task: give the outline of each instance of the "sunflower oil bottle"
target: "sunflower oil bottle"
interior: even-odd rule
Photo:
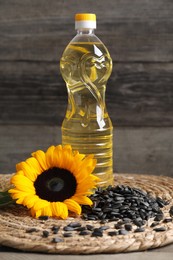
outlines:
[[[75,19],[75,29],[77,30],[77,34],[71,41],[66,48],[62,56],[60,63],[60,68],[62,76],[66,83],[68,94],[68,104],[66,114],[62,124],[62,145],[70,144],[74,150],[77,150],[81,153],[86,154],[94,154],[97,161],[96,167],[93,173],[100,178],[99,186],[104,187],[113,184],[113,149],[112,145],[113,133],[113,127],[105,105],[105,93],[107,81],[112,71],[112,61],[109,53],[107,49],[97,36],[93,33],[96,28],[96,14],[76,14]]]

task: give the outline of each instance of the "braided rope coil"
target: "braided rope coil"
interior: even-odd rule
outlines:
[[[80,236],[78,232],[73,231],[73,237],[63,238],[63,231],[63,227],[74,221],[81,222],[82,225],[90,224],[96,227],[100,227],[99,221],[87,221],[79,219],[70,218],[66,220],[61,220],[49,218],[47,221],[43,221],[30,217],[28,210],[21,206],[12,206],[0,210],[0,245],[3,245],[22,250],[33,252],[55,253],[60,254],[80,254],[115,253],[137,251],[142,251],[147,249],[160,247],[169,244],[173,242],[173,222],[165,223],[166,231],[162,232],[155,232],[150,226],[152,221],[150,218],[145,227],[145,232],[139,233],[130,232],[126,235],[120,235],[112,237],[105,231],[103,237]],[[115,185],[121,184],[142,189],[154,196],[158,196],[166,200],[169,200],[170,204],[163,209],[165,217],[170,217],[169,212],[170,205],[173,205],[173,178],[162,176],[155,176],[131,174],[115,174]],[[52,243],[52,239],[56,236],[51,232],[48,238],[42,236],[44,230],[50,231],[54,225],[60,225],[61,227],[57,236],[63,239],[63,242],[57,243]],[[0,175],[1,190],[6,188],[9,184],[10,175]],[[34,228],[38,231],[31,234],[26,232],[27,229]],[[114,223],[110,221],[109,225],[112,230],[114,229]]]

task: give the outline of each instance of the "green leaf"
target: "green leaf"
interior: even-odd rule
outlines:
[[[0,192],[0,207],[3,207],[14,202],[14,201],[8,192],[9,191],[3,191],[5,192]]]

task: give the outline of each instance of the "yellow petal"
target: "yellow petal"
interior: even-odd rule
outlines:
[[[43,171],[47,170],[48,166],[47,168],[46,159],[45,153],[41,150],[39,150],[37,151],[32,153],[32,155],[35,159],[36,157],[36,159],[40,165]]]
[[[90,176],[94,169],[96,164],[96,160],[91,157],[91,159],[89,155],[88,157],[87,157],[83,160],[81,164],[79,164],[75,171],[74,170],[75,175],[78,180],[78,183],[84,180],[84,178],[88,178],[88,176]]]
[[[92,199],[87,198],[89,197],[83,196],[74,196],[70,199],[76,200],[75,201],[81,205],[88,205],[90,206],[94,203],[90,200]]]
[[[39,174],[43,171],[42,170],[39,163],[38,162],[36,158],[32,157],[31,157],[27,159],[26,162],[30,167],[33,171],[35,173]]]
[[[76,160],[81,161],[85,158],[85,155],[84,154],[80,154],[78,151],[74,151],[75,162]]]
[[[66,205],[62,202],[52,202],[51,205],[52,211],[52,215],[57,217],[61,217],[62,219],[66,219],[68,216],[68,209]]]
[[[51,146],[47,149],[46,154],[46,163],[48,168],[53,168],[51,167],[55,166],[54,159],[54,154],[55,146]]]
[[[16,165],[16,171],[18,172],[22,170],[21,166],[22,162],[21,162],[17,164]]]
[[[23,201],[26,195],[27,194],[21,194],[23,193],[19,194],[15,193],[16,194],[11,194],[12,199],[17,200],[18,200],[18,204],[24,204],[23,203]],[[20,203],[19,202],[20,200]]]
[[[58,202],[51,202],[51,205],[50,203],[52,210],[53,216],[59,216],[61,214],[61,210],[60,210]]]
[[[75,196],[86,196],[90,195],[94,193],[93,191],[89,191],[81,192],[80,193],[76,191],[75,194]]]
[[[10,190],[9,188],[8,193],[20,193],[22,191],[17,190],[19,189],[13,188],[11,189]]]
[[[32,196],[34,195],[29,195],[25,197],[23,201],[23,205],[27,207],[28,208],[30,208],[34,206],[35,204],[39,199],[40,198],[36,195]]]
[[[20,166],[25,176],[32,181],[35,181],[37,177],[37,175],[34,169],[33,169],[25,162],[21,162]]]
[[[19,171],[14,174],[16,175],[20,175],[24,176],[24,172],[21,170],[19,170]],[[13,174],[13,176],[14,176],[14,175]]]
[[[61,167],[70,171],[71,171],[72,167],[75,162],[74,163],[74,158],[72,154],[69,150],[65,150],[67,151],[64,151],[62,158],[62,165]]]
[[[15,200],[21,197],[24,199],[25,197],[30,195],[30,193],[28,193],[21,191],[13,189],[10,189],[8,192],[10,193],[12,198]]]
[[[30,210],[32,217],[35,217],[36,216],[35,211],[35,209],[34,211],[32,207]]]
[[[63,205],[61,218],[64,219],[66,219],[68,216],[68,208],[66,204],[62,203]]]
[[[62,152],[62,145],[58,145],[55,147],[56,151],[58,151]]]
[[[50,202],[42,199],[38,199],[35,203],[33,207],[34,210],[36,211],[41,210],[41,209],[50,205]]]
[[[50,204],[49,206],[42,208],[41,212],[42,216],[47,216],[51,217],[52,215],[51,205]]]
[[[79,204],[75,201],[72,199],[66,199],[64,202],[67,206],[70,211],[74,212],[79,215],[81,214],[81,208]]]
[[[82,193],[85,194],[85,192],[91,191],[92,188],[93,190],[96,186],[94,182],[90,181],[86,182],[84,181],[78,185],[76,190],[76,194],[84,192]]]
[[[56,167],[62,168],[62,164],[63,166],[62,161],[62,146],[60,145],[55,147],[53,156],[54,158],[54,163]]]
[[[21,197],[17,199],[16,202],[18,204],[23,204],[23,201],[24,197]]]
[[[11,179],[11,183],[15,185],[16,189],[27,192],[33,194],[35,193],[35,189],[33,185],[33,182],[26,177],[21,175],[14,175]]]
[[[75,161],[73,159],[72,149],[70,145],[65,145],[63,148],[60,144],[59,146],[56,146],[54,151],[54,155],[55,161],[54,159],[55,165],[55,166],[61,168],[65,169],[70,170],[71,164]]]
[[[72,152],[72,148],[71,145],[65,145],[64,144],[63,149],[66,153],[66,151]]]
[[[41,216],[42,215],[42,211],[41,210],[35,211],[32,207],[30,210],[32,217],[36,217],[37,218]]]
[[[41,216],[42,215],[42,211],[41,210],[37,210],[36,212],[35,210],[35,217],[37,218]]]

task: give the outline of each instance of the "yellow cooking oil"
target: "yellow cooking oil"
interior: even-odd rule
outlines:
[[[113,127],[110,118],[106,109],[105,96],[106,84],[112,70],[112,61],[108,51],[102,42],[91,32],[85,30],[82,34],[78,33],[76,37],[72,40],[66,48],[62,56],[60,63],[60,68],[62,76],[66,83],[68,95],[68,103],[65,117],[62,124],[62,145],[70,144],[74,150],[78,150],[79,152],[87,155],[92,153],[97,160],[96,168],[93,173],[100,178],[99,186],[106,187],[113,184],[113,149],[112,145],[113,139]]]

